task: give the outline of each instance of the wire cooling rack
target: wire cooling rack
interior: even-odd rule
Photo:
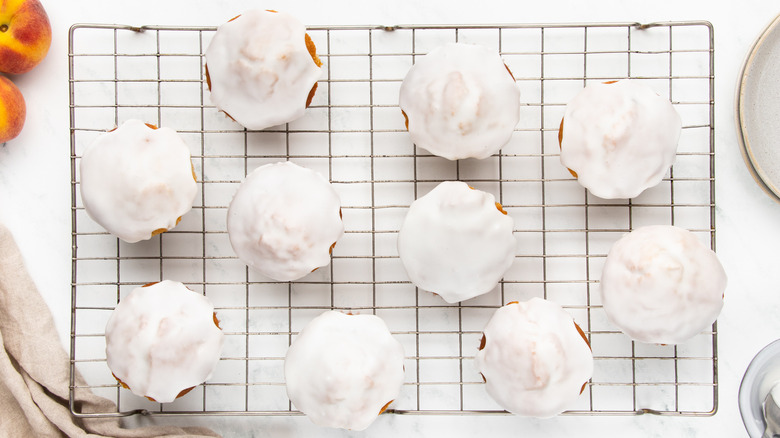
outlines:
[[[561,303],[589,337],[596,362],[592,380],[569,414],[614,414],[712,415],[718,407],[717,326],[676,347],[633,343],[607,321],[600,303],[598,278],[609,246],[626,232],[646,224],[672,224],[689,229],[715,248],[713,28],[706,22],[541,25],[311,27],[308,31],[325,66],[315,98],[303,119],[259,132],[246,131],[212,107],[204,78],[204,52],[216,29],[151,26],[74,25],[69,32],[73,254],[70,410],[79,417],[142,414],[299,415],[286,396],[282,364],[289,343],[309,320],[328,308],[380,315],[406,349],[405,385],[388,412],[399,414],[504,414],[488,396],[472,362],[485,324],[495,309],[509,301],[541,296]],[[556,135],[565,105],[586,83],[634,77],[670,99],[684,120],[676,163],[660,184],[632,200],[605,201],[587,194],[560,164]],[[521,87],[522,118],[511,141],[495,157],[449,162],[411,144],[397,102],[400,82],[415,59],[441,44],[454,41],[483,44],[499,51]],[[165,278],[181,281],[212,299],[227,339],[214,377],[171,404],[153,403],[118,387],[105,362],[104,325],[119,299],[135,287]],[[200,190],[193,209],[176,228],[146,242],[126,244],[107,234],[86,215],[79,194],[79,161],[83,150],[97,135],[131,117],[176,129],[190,147]],[[396,253],[395,240],[408,205],[442,180],[461,180],[495,195],[514,220],[518,246],[515,263],[498,287],[489,294],[452,305],[410,284]],[[243,177],[259,165],[287,159],[316,170],[328,177],[342,198],[346,232],[334,250],[331,264],[293,283],[271,281],[247,269],[232,253],[225,229],[226,208]],[[76,369],[85,376],[89,389],[116,402],[112,412],[84,413],[73,401]]]

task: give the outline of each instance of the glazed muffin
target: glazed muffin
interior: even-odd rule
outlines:
[[[167,280],[135,289],[118,303],[109,320],[105,329],[107,365],[121,385],[136,394],[160,403],[171,402],[210,378],[218,362],[224,337],[212,305],[207,298],[186,288],[182,283]]]
[[[514,222],[496,201],[492,194],[471,188],[464,182],[448,181],[440,184],[427,194],[412,203],[398,234],[398,252],[402,263],[410,279],[417,287],[437,294],[450,303],[466,300],[492,291],[513,263],[517,245],[513,233]]]
[[[559,129],[560,157],[561,162],[591,194],[604,199],[625,199],[637,197],[645,190],[659,184],[675,160],[678,141],[681,131],[681,119],[669,100],[658,95],[651,89],[632,79],[623,81],[589,84],[568,104]]]
[[[250,10],[220,26],[206,50],[206,79],[214,105],[238,123],[251,130],[258,130],[292,121],[301,117],[313,99],[321,72],[321,62],[316,53],[316,48],[302,23],[288,13],[264,10]]]
[[[407,128],[414,143],[435,155],[452,160],[467,158],[483,159],[492,155],[508,142],[519,120],[520,106],[520,92],[511,73],[497,52],[479,45],[452,43],[435,49],[415,62],[403,80],[400,91],[399,104],[405,118]]]
[[[385,323],[375,315],[358,315],[346,314],[336,311],[327,311],[311,321],[294,340],[287,353],[284,364],[287,393],[292,403],[314,423],[321,426],[354,430],[365,430],[383,412],[398,395],[404,379],[404,352],[400,343],[392,337]]]
[[[610,248],[602,273],[600,287],[604,311],[612,323],[634,340],[647,343],[676,344],[684,342],[712,325],[721,311],[727,280],[725,272],[715,253],[699,241],[694,234],[682,228],[664,225],[640,227],[625,235]]]
[[[110,131],[99,136],[85,151],[80,161],[80,191],[83,204],[88,215],[110,233],[129,243],[146,240],[177,225],[183,215],[191,209],[197,190],[196,179],[188,147],[175,131],[169,128],[161,128],[133,119]]]
[[[340,198],[330,183],[319,174],[290,162],[280,162],[262,166],[251,172],[240,186],[229,206],[227,220],[227,230],[232,248],[242,261],[263,275],[278,281],[290,281],[298,279],[330,262],[331,252],[344,230],[340,207]]]
[[[476,367],[485,380],[487,392],[501,407],[517,415],[545,418],[554,416],[564,411],[580,396],[593,372],[593,356],[588,341],[583,332],[568,313],[557,304],[540,298],[533,298],[525,303],[512,302],[496,310],[484,330],[481,344],[475,358]]]

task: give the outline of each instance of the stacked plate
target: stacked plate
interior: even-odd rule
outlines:
[[[764,190],[780,203],[780,17],[778,15],[756,40],[744,64],[737,91],[736,108],[738,131],[742,154],[749,169],[755,179]]]

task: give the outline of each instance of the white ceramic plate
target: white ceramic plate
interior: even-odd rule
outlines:
[[[737,121],[742,153],[749,170],[761,187],[777,201],[780,202],[780,15],[768,25],[755,42],[745,62],[737,91],[736,106]]]
[[[762,436],[766,425],[763,416],[763,402],[775,383],[780,381],[780,340],[776,340],[765,347],[753,358],[744,375],[739,390],[738,403],[743,422],[751,438],[758,438]]]

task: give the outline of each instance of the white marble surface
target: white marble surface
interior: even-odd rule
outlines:
[[[529,23],[694,20],[710,20],[715,27],[717,249],[729,277],[726,303],[719,320],[719,352],[720,408],[716,415],[707,418],[633,417],[561,417],[549,420],[535,420],[510,417],[462,417],[382,416],[364,436],[591,436],[736,437],[745,435],[736,402],[739,382],[751,358],[759,349],[780,336],[780,295],[776,289],[780,281],[774,249],[780,246],[780,206],[758,188],[750,176],[739,153],[734,124],[734,92],[742,61],[753,39],[780,10],[776,2],[757,0],[729,2],[662,0],[651,2],[552,0],[543,2],[489,1],[478,3],[438,0],[422,2],[402,0],[390,2],[346,1],[307,1],[187,0],[116,2],[99,0],[43,1],[51,20],[55,38],[48,58],[32,72],[14,79],[26,98],[28,110],[26,126],[20,137],[0,147],[0,221],[9,227],[21,247],[30,272],[52,309],[64,346],[70,333],[70,166],[69,153],[67,28],[78,22],[137,24],[216,25],[251,7],[288,10],[308,24],[484,23],[525,22]],[[302,417],[248,418],[185,418],[173,421],[208,425],[228,436],[350,436],[362,434],[318,429]]]

